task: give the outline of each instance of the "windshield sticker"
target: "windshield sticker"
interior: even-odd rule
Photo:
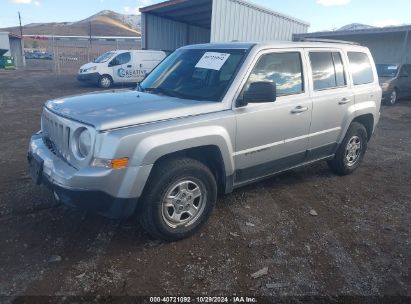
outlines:
[[[230,54],[224,53],[210,52],[206,52],[199,61],[196,65],[195,68],[199,68],[216,70],[219,71],[226,61],[229,58]]]

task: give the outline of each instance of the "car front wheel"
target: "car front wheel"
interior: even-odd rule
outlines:
[[[113,82],[110,76],[106,75],[104,75],[100,77],[99,82],[99,86],[103,88],[109,88],[111,87]]]
[[[187,158],[179,158],[166,160],[159,163],[153,168],[153,173],[150,177],[146,190],[142,198],[143,202],[143,209],[140,215],[141,224],[144,228],[151,236],[168,241],[173,241],[185,238],[193,234],[201,228],[210,216],[215,204],[217,195],[217,187],[215,179],[209,168],[202,163],[196,160]]]

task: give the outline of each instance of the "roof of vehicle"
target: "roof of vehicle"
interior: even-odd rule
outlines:
[[[362,46],[356,45],[341,41],[341,43],[333,42],[301,42],[279,41],[272,42],[238,42],[216,43],[198,44],[185,46],[181,49],[243,49],[250,49],[255,47],[261,50],[271,48],[328,48],[349,49],[366,50],[367,48]]]
[[[157,53],[159,52],[164,53],[164,51],[158,50],[113,50],[111,51],[107,51],[110,52],[116,53],[129,52],[142,52],[146,53],[148,52]]]

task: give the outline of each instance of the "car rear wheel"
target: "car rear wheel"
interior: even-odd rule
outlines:
[[[391,106],[395,104],[397,102],[398,98],[398,93],[397,89],[393,89],[393,90],[389,96],[386,103],[387,103],[387,105]]]
[[[337,174],[341,175],[345,175],[350,174],[356,170],[359,166],[363,158],[367,148],[368,139],[367,132],[366,128],[361,124],[357,122],[353,122],[349,128],[333,159],[327,163],[333,171]]]
[[[103,88],[109,88],[111,87],[113,82],[110,76],[106,75],[104,75],[100,77],[99,82],[99,86]]]
[[[177,158],[163,161],[159,163],[154,167],[143,196],[143,209],[140,215],[140,220],[143,227],[151,236],[167,241],[173,241],[185,238],[193,234],[201,228],[210,216],[215,204],[217,195],[217,187],[215,179],[209,168],[197,160],[186,158]]]

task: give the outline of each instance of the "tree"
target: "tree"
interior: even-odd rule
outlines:
[[[33,49],[37,49],[39,46],[39,44],[35,39],[32,43],[32,47]]]

